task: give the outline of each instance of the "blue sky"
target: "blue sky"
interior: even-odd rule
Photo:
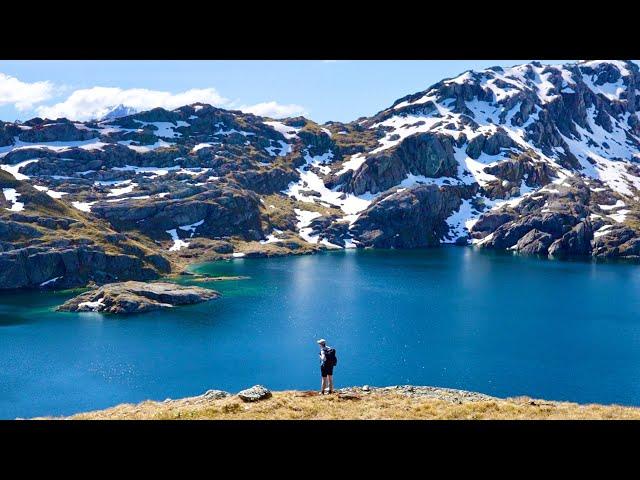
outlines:
[[[135,103],[138,110],[157,106],[175,108],[183,104],[202,101],[226,108],[241,109],[255,113],[278,117],[302,114],[321,123],[329,120],[350,121],[362,116],[369,116],[385,108],[400,97],[423,90],[441,79],[458,75],[467,69],[481,69],[495,65],[508,66],[531,61],[527,60],[447,61],[260,61],[0,61],[0,119],[7,121],[24,120],[38,115],[53,118],[58,115],[84,120],[100,114],[114,103]],[[560,60],[546,60],[542,63],[564,63]]]

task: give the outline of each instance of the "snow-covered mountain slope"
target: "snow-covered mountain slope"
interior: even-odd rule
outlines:
[[[66,212],[73,211],[74,222],[105,222],[124,239],[141,235],[146,248],[155,245],[157,255],[188,261],[209,255],[278,254],[333,248],[409,248],[454,243],[548,255],[639,256],[640,120],[638,116],[640,72],[635,63],[619,61],[590,61],[552,67],[536,63],[464,73],[401,99],[376,115],[349,123],[329,122],[323,126],[301,117],[277,120],[196,103],[170,111],[159,108],[133,114],[119,105],[108,119],[88,122],[36,118],[23,123],[0,123],[0,171],[5,179],[0,192],[0,263],[10,252],[28,248],[55,249],[54,231],[42,232],[43,224],[60,228],[42,218],[42,198],[48,198]],[[74,248],[96,240],[60,231]],[[50,278],[74,278],[64,285],[70,286],[80,282],[59,265]],[[25,286],[37,284],[27,278]]]
[[[637,91],[640,75],[636,64],[622,61],[591,61],[548,67],[535,62],[506,69],[497,67],[477,72],[466,72],[456,78],[444,80],[422,92],[405,97],[371,118],[362,119],[351,126],[375,134],[375,141],[334,167],[329,167],[333,189],[373,203],[362,211],[342,210],[352,221],[348,231],[359,233],[353,237],[365,245],[392,247],[410,247],[440,242],[475,243],[502,248],[525,249],[526,245],[516,246],[521,237],[514,235],[504,242],[497,242],[492,234],[499,226],[506,230],[523,216],[532,219],[535,215],[555,218],[563,209],[557,208],[558,198],[579,204],[583,209],[560,227],[537,226],[555,242],[579,225],[584,233],[580,247],[554,245],[538,246],[535,253],[595,253],[598,238],[612,236],[620,229],[633,228],[640,181],[639,158],[640,134]],[[421,209],[406,208],[406,201],[421,202],[409,194],[419,185],[433,185],[439,193],[420,224],[434,224],[430,241],[416,234],[417,226],[408,230],[394,224],[398,215],[416,216]],[[584,186],[589,198],[576,199],[575,189]],[[331,128],[335,138],[349,133]],[[527,234],[531,229],[524,227],[519,230]],[[375,235],[362,232],[376,230]]]

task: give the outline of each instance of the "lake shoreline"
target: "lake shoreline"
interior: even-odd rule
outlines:
[[[146,401],[135,404],[122,404],[102,410],[80,413],[65,417],[38,417],[33,419],[102,420],[221,420],[306,420],[329,419],[352,420],[365,419],[369,420],[390,419],[419,420],[492,420],[609,419],[640,419],[640,407],[594,404],[583,404],[535,399],[525,396],[509,398],[500,398],[470,391],[428,386],[399,385],[386,387],[361,386],[337,389],[332,395],[320,395],[317,391],[303,390],[266,391],[260,398],[247,399],[242,392],[235,395],[219,390],[210,390],[199,396],[159,401]]]
[[[393,248],[372,248],[332,249],[328,248],[305,251],[289,251],[285,253],[271,254],[256,252],[251,252],[242,256],[224,255],[209,259],[196,259],[185,264],[181,272],[172,273],[161,278],[169,278],[183,275],[198,274],[197,269],[205,265],[219,262],[239,260],[273,259],[306,256],[314,256],[330,254],[346,254],[356,252],[410,252],[433,251],[441,249],[467,249],[482,254],[499,258],[518,257],[549,262],[564,262],[609,265],[640,265],[640,257],[595,257],[586,255],[578,256],[549,257],[540,255],[526,254],[508,250],[489,249],[481,248],[473,244],[461,245],[453,243],[445,243],[434,246],[426,247],[397,249]]]
[[[337,349],[340,365],[336,381],[341,385],[442,385],[504,397],[522,394],[585,403],[640,405],[640,391],[636,385],[640,325],[636,313],[640,308],[640,272],[635,265],[542,261],[522,256],[454,247],[413,250],[361,250],[321,255],[288,256],[264,262],[241,260],[197,265],[198,276],[185,275],[174,278],[175,283],[213,288],[223,294],[219,300],[119,318],[94,312],[72,313],[53,311],[72,296],[71,292],[15,293],[0,295],[0,348],[4,390],[0,396],[0,418],[62,416],[124,403],[196,395],[212,384],[232,392],[260,381],[277,391],[319,387],[316,338],[324,337]],[[619,307],[611,309],[611,298]]]

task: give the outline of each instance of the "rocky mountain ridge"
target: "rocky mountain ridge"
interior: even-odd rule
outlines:
[[[59,288],[112,281],[152,279],[197,260],[238,256],[276,255],[342,248],[416,248],[452,243],[553,257],[576,256],[637,258],[640,254],[639,209],[640,168],[639,67],[627,61],[587,61],[550,67],[536,62],[509,68],[496,67],[440,81],[426,90],[402,98],[376,115],[349,123],[331,122],[321,125],[302,117],[277,120],[196,103],[170,111],[159,108],[133,114],[114,107],[115,118],[87,122],[35,118],[22,123],[0,122],[0,288]]]

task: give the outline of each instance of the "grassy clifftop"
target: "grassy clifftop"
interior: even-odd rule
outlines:
[[[357,387],[339,390],[332,395],[320,396],[317,392],[305,391],[287,391],[273,392],[269,398],[254,402],[245,402],[237,395],[221,396],[220,392],[214,391],[199,396],[162,402],[146,401],[136,405],[125,404],[104,410],[73,415],[70,419],[211,419],[219,420],[312,419],[466,419],[640,419],[640,408],[613,405],[581,404],[540,400],[523,397],[502,399],[465,391],[427,387],[405,387],[365,388]]]

